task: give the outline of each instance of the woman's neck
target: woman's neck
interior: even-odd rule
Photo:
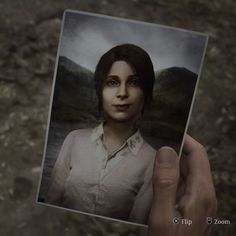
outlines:
[[[135,124],[130,122],[116,122],[108,120],[104,125],[104,134],[106,145],[109,148],[113,149],[117,148],[123,144],[136,130]]]

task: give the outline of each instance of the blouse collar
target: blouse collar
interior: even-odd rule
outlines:
[[[134,155],[136,155],[140,149],[144,141],[141,135],[139,130],[137,130],[133,135],[128,138],[122,146],[125,146],[123,145],[127,144],[129,148]],[[98,139],[102,140],[102,137],[104,133],[103,124],[102,122],[99,126],[95,127],[92,131],[92,133],[90,138],[91,142],[94,142],[98,140]]]

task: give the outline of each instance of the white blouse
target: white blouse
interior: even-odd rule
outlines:
[[[72,131],[67,136],[63,144],[53,170],[51,182],[46,202],[87,213],[90,213],[122,220],[126,220],[142,224],[147,224],[149,214],[152,202],[152,179],[153,167],[156,151],[148,144],[143,139],[139,131],[134,134],[117,150],[109,156],[102,142],[103,128],[102,124],[94,129],[85,129]]]

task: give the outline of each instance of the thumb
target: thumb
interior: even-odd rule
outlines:
[[[150,229],[155,228],[159,232],[167,232],[173,229],[169,226],[173,225],[172,221],[175,216],[176,195],[179,178],[179,158],[176,152],[172,148],[168,147],[163,147],[157,151],[153,174],[153,193],[154,191],[153,202],[151,212],[149,220],[150,225]]]

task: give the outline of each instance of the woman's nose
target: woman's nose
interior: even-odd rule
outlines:
[[[128,92],[126,84],[121,84],[118,89],[117,93],[117,97],[123,99],[128,97]]]

